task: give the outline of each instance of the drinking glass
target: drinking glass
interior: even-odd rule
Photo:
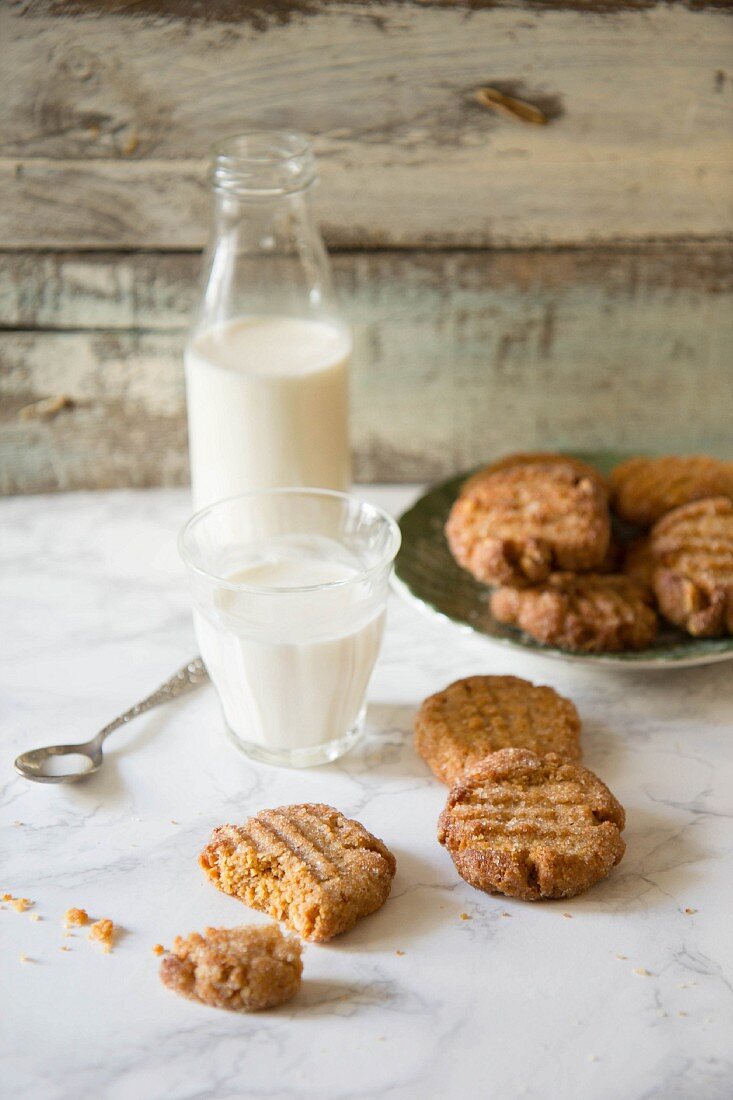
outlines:
[[[217,502],[194,515],[180,532],[179,549],[190,579],[195,627],[201,653],[220,698],[227,732],[241,750],[258,761],[295,767],[308,766],[336,759],[354,745],[363,731],[367,688],[381,645],[390,573],[400,542],[400,531],[393,519],[377,507],[341,492],[309,489],[258,490]]]

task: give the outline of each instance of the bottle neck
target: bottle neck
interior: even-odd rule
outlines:
[[[316,179],[315,162],[310,142],[301,134],[282,131],[255,131],[227,139],[216,146],[212,174],[212,186],[216,193],[235,197],[241,201],[250,202],[274,199],[306,191]]]
[[[218,157],[214,170],[212,233],[204,262],[206,273],[204,294],[195,326],[220,323],[237,316],[280,313],[289,316],[338,319],[338,308],[334,299],[328,257],[311,209],[312,158],[309,149],[310,167],[299,157],[292,157],[284,176],[281,163],[271,164],[259,160],[249,173],[245,187],[240,157],[235,171],[229,161],[222,167]],[[257,187],[250,186],[256,174]]]

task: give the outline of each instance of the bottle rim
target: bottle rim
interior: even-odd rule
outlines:
[[[215,143],[212,149],[212,184],[215,191],[242,197],[255,197],[294,193],[305,190],[315,181],[316,171],[311,142],[308,136],[300,132],[283,130],[250,130],[231,135]]]

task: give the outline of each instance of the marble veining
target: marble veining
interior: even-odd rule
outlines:
[[[33,898],[40,922],[5,907],[0,913],[1,1093],[19,1100],[179,1100],[253,1098],[487,1097],[580,1100],[727,1100],[733,1093],[733,938],[729,932],[733,904],[733,665],[649,673],[589,669],[504,650],[392,599],[385,643],[371,687],[367,738],[335,765],[294,773],[251,764],[223,738],[215,693],[211,686],[138,720],[109,739],[103,772],[74,788],[32,786],[13,774],[11,761],[20,750],[53,741],[85,739],[196,652],[183,573],[174,539],[189,506],[186,492],[155,490],[8,499],[0,503],[1,891]],[[627,807],[627,857],[605,882],[573,901],[531,905],[477,893],[461,881],[435,838],[435,821],[446,795],[411,748],[411,720],[420,699],[460,675],[508,671],[555,687],[573,697],[584,721],[584,758]],[[321,799],[358,818],[393,848],[399,861],[393,892],[384,909],[329,946],[306,945],[304,988],[293,1002],[272,1013],[239,1017],[174,998],[158,981],[153,945],[205,925],[264,920],[210,887],[195,861],[214,824],[241,819],[265,805]],[[114,919],[125,931],[108,957],[80,931],[65,940],[60,920],[71,904]],[[362,494],[399,512],[415,490],[366,488]]]

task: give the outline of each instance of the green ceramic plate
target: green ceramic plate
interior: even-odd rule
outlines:
[[[557,659],[634,669],[677,667],[707,664],[733,658],[733,638],[694,639],[673,628],[663,628],[653,646],[643,650],[616,654],[578,654],[542,645],[521,632],[496,621],[489,611],[486,587],[477,582],[456,564],[449,551],[444,534],[444,525],[460,485],[469,474],[465,473],[430,490],[401,516],[402,545],[395,563],[395,587],[400,594],[423,610],[449,620],[468,630],[485,635],[497,643]],[[600,452],[575,452],[575,456],[590,463],[605,473],[629,455],[604,451]]]

